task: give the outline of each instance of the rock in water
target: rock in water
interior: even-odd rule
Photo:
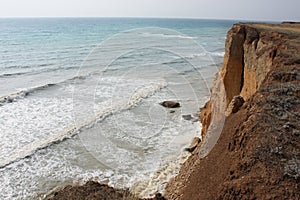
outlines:
[[[194,137],[192,141],[192,142],[188,148],[185,148],[185,150],[189,152],[193,152],[197,146],[201,141],[202,140],[198,137]]]
[[[186,120],[188,120],[188,121],[193,119],[192,115],[188,114],[189,115],[182,115],[182,118]]]
[[[180,107],[180,103],[172,101],[163,101],[165,102],[161,102],[160,105],[161,105],[168,108],[176,108]]]

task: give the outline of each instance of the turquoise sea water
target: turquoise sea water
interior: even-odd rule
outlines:
[[[199,135],[201,125],[197,122],[185,120],[181,115],[190,115],[196,119],[199,109],[209,96],[209,89],[223,58],[226,33],[234,21],[188,19],[151,19],[119,18],[48,18],[28,19],[0,19],[0,135],[2,139],[0,143],[0,199],[42,199],[46,193],[65,184],[81,182],[92,179],[104,182],[116,187],[128,187],[142,196],[149,196],[157,191],[162,191],[167,180],[176,173],[187,155],[183,150],[194,136]],[[165,100],[175,100],[181,103],[181,108],[171,110],[161,107],[158,103]]]

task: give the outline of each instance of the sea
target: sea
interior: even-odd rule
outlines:
[[[209,98],[212,85],[216,73],[222,64],[225,48],[226,32],[236,21],[222,20],[138,18],[0,18],[0,182],[0,200],[29,199],[44,199],[50,192],[69,184],[82,184],[89,180],[97,181],[119,188],[128,188],[134,193],[142,197],[149,197],[158,192],[163,192],[168,180],[178,173],[180,167],[190,154],[184,150],[188,146],[194,137],[200,137],[201,127],[199,120],[199,110]],[[159,104],[164,101],[175,101],[180,103],[180,108],[166,108]]]

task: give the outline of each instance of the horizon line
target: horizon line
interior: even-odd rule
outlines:
[[[92,18],[118,18],[145,19],[186,19],[205,20],[210,20],[237,21],[244,21],[251,22],[249,21],[258,22],[279,22],[292,21],[296,21],[297,23],[297,20],[292,20],[286,19],[282,20],[258,19],[243,19],[239,18],[235,19],[231,18],[215,18],[195,17],[171,17],[163,16],[165,17],[157,16],[0,16],[0,19],[18,19],[25,18],[23,19],[46,18]]]

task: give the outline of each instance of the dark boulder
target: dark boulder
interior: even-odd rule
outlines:
[[[161,102],[160,105],[161,105],[168,108],[176,108],[180,107],[180,103],[172,101],[163,101],[165,102]]]

